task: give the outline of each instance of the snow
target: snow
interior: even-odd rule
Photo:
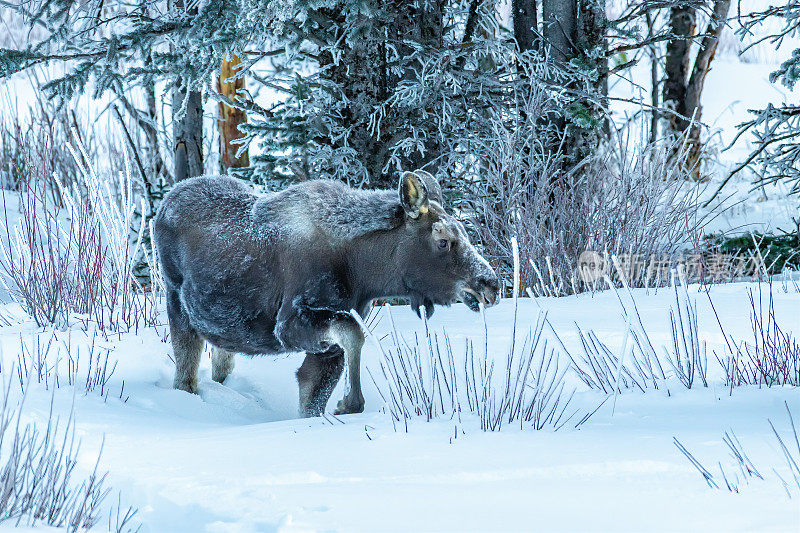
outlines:
[[[800,102],[800,84],[791,90],[779,84],[770,83],[769,74],[778,68],[774,63],[747,63],[732,55],[718,54],[707,77],[702,96],[702,121],[707,127],[705,135],[708,147],[716,153],[716,161],[709,162],[710,181],[702,185],[702,201],[709,199],[730,171],[747,158],[754,147],[751,135],[743,135],[732,145],[738,130],[737,126],[753,118],[750,110],[762,109],[769,104],[780,105],[785,103],[796,105]],[[718,197],[718,201],[711,205],[716,216],[705,226],[705,234],[722,232],[733,234],[742,234],[750,231],[775,233],[795,229],[792,218],[797,218],[800,203],[796,197],[788,197],[788,187],[782,183],[753,190],[754,173],[746,168],[730,180]],[[610,97],[625,100],[633,98],[649,101],[650,67],[648,61],[642,61],[632,68],[629,77],[611,82]],[[611,106],[615,120],[620,126],[640,112],[640,107],[630,102],[617,101]],[[649,117],[640,116],[632,127],[634,139],[644,127]]]
[[[716,190],[722,178],[739,163],[745,160],[754,148],[750,135],[743,135],[733,144],[738,125],[755,117],[748,111],[765,107],[767,103],[797,105],[800,101],[800,85],[791,91],[782,85],[769,83],[769,75],[777,68],[770,64],[746,63],[730,57],[720,57],[715,60],[703,91],[703,121],[709,125],[710,137],[720,150],[718,168],[708,188],[708,194]],[[749,169],[733,178],[721,193],[726,210],[706,228],[706,232],[721,231],[738,234],[749,231],[756,231],[777,233],[795,229],[792,219],[797,218],[800,204],[797,198],[787,197],[788,187],[782,183],[753,190],[752,183],[755,177]]]
[[[666,531],[691,529],[792,531],[800,527],[799,492],[791,500],[771,469],[791,480],[768,423],[768,417],[788,439],[788,421],[783,402],[800,414],[800,396],[795,388],[724,388],[712,351],[722,349],[723,339],[705,293],[692,286],[688,294],[697,301],[701,339],[708,342],[710,387],[687,390],[673,380],[665,390],[621,393],[612,414],[609,401],[579,430],[569,424],[559,431],[509,427],[494,433],[481,432],[477,418],[465,413],[458,419],[412,420],[406,433],[401,423],[395,431],[373,382],[365,377],[365,414],[296,420],[297,392],[293,374],[303,357],[299,354],[277,357],[237,358],[235,370],[223,385],[211,381],[208,353],[202,360],[199,396],[173,390],[166,324],[94,341],[98,348],[110,349],[109,361],[118,363],[108,385],[107,399],[81,388],[75,398],[78,435],[83,439],[78,468],[90,471],[104,437],[101,466],[109,470],[109,483],[127,504],[138,508],[143,531],[365,531],[438,530],[458,531],[567,530]],[[568,349],[577,352],[579,340],[574,325],[593,330],[613,351],[621,346],[625,325],[615,293],[606,292],[555,299],[519,299],[518,334],[521,339],[543,310]],[[731,428],[766,479],[740,482],[740,494],[710,488],[672,442],[674,436],[714,473],[720,461],[727,473],[736,471],[721,438]],[[86,350],[92,338],[77,327],[65,332],[38,329],[28,322],[1,329],[3,378],[17,357],[21,340],[29,344],[33,336],[57,336],[61,357],[59,373],[65,374],[66,348]],[[767,292],[767,285],[733,284],[713,287],[710,293],[727,334],[739,341],[750,337],[748,290]],[[633,291],[646,330],[657,349],[670,342],[668,311],[675,295],[669,289]],[[438,310],[428,325],[432,331],[448,330],[458,361],[465,338],[483,344],[483,320],[462,306]],[[486,313],[490,359],[502,366],[511,339],[514,303],[506,299]],[[777,323],[796,334],[800,331],[800,296],[791,285],[773,287]],[[32,382],[25,401],[24,420],[46,421],[51,392]],[[424,325],[406,306],[389,310],[402,335],[424,334]],[[578,388],[573,405],[591,411],[607,397],[587,389],[570,373],[570,385]],[[380,353],[370,341],[365,345],[363,363],[377,377]],[[57,410],[69,410],[73,388],[64,385],[55,392]],[[384,316],[374,329],[378,338],[389,332],[391,322]],[[329,411],[344,393],[341,383],[329,403]]]

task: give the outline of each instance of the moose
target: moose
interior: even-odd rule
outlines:
[[[360,383],[360,356],[365,336],[351,309],[364,316],[376,298],[407,297],[415,311],[430,317],[435,306],[463,302],[474,311],[496,304],[500,286],[495,272],[471,243],[462,223],[444,210],[441,188],[433,176],[424,171],[402,173],[398,190],[358,190],[334,180],[308,180],[277,192],[262,194],[240,180],[222,176],[203,176],[181,181],[164,198],[155,219],[155,238],[167,294],[167,307],[175,365],[174,388],[197,393],[199,363],[205,341],[212,346],[212,380],[222,383],[234,368],[234,353],[251,355],[306,351],[305,359],[297,372],[300,416],[321,416],[346,364],[350,387],[334,414],[361,413],[365,405]]]

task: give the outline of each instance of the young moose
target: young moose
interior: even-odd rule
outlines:
[[[413,309],[432,315],[434,306],[463,301],[473,310],[496,303],[499,287],[497,275],[471,244],[462,224],[444,211],[440,186],[428,172],[403,173],[398,192],[354,190],[336,181],[308,181],[275,193],[260,195],[240,181],[225,177],[199,177],[180,182],[165,198],[155,220],[155,234],[167,290],[167,307],[176,367],[174,387],[193,393],[197,391],[199,363],[204,340],[212,345],[212,379],[222,383],[234,367],[234,353],[255,354],[303,351],[308,354],[297,373],[301,416],[321,415],[346,363],[350,381],[348,394],[338,404],[335,414],[363,412],[364,404],[360,383],[360,354],[365,336],[349,311],[354,309],[364,316],[374,298],[401,296],[409,298]]]

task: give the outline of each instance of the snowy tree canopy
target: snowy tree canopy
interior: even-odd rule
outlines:
[[[233,52],[243,60],[241,75],[252,77],[262,88],[275,94],[274,103],[266,109],[257,103],[253,93],[241,94],[227,103],[246,109],[251,120],[241,127],[248,143],[258,144],[261,154],[253,158],[252,174],[282,184],[298,175],[339,178],[356,185],[391,186],[397,169],[425,167],[441,175],[463,174],[469,145],[494,118],[511,119],[520,82],[531,83],[527,75],[538,69],[534,52],[519,55],[512,35],[498,23],[495,7],[471,0],[438,1],[424,0],[390,3],[335,1],[212,0],[185,8],[182,1],[166,4],[160,1],[127,2],[50,0],[18,4],[29,25],[42,25],[50,36],[21,50],[0,49],[0,75],[6,76],[32,66],[58,61],[67,66],[65,74],[46,83],[47,94],[62,103],[90,88],[96,97],[108,91],[120,95],[132,87],[167,80],[181,87],[203,88],[210,97],[222,98],[211,81],[224,58]],[[533,80],[563,100],[587,92],[573,84],[568,92],[552,65],[547,76]],[[553,106],[547,113],[566,114],[577,129],[595,129],[598,122],[587,119],[584,105]]]

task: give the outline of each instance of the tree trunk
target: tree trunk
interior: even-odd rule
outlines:
[[[702,153],[701,128],[702,107],[701,102],[702,90],[726,22],[731,0],[714,0],[713,11],[693,65],[689,75],[689,61],[690,47],[696,23],[694,11],[684,7],[673,7],[670,16],[670,23],[675,37],[667,43],[666,79],[664,89],[664,104],[675,112],[669,115],[669,126],[675,139],[685,138],[685,149],[676,148],[673,156],[681,158],[682,165],[691,172],[693,179],[700,180],[700,161]]]
[[[512,0],[513,30],[518,49],[521,53],[532,50],[538,47],[540,41],[537,38],[538,27],[537,4],[537,0]],[[524,128],[528,121],[528,114],[525,108],[526,103],[521,93],[517,98],[517,105],[519,116],[519,122]],[[528,78],[525,69],[518,65],[518,74],[521,80],[527,82]],[[527,159],[528,147],[524,148],[525,157],[523,158]],[[479,0],[473,0],[475,6]]]
[[[717,0],[714,4],[714,9],[704,36],[687,85],[685,99],[685,108],[688,116],[693,116],[695,120],[692,124],[689,134],[687,161],[694,170],[694,177],[699,179],[699,161],[702,149],[700,136],[701,130],[699,123],[702,115],[701,97],[705,80],[716,52],[722,32],[725,27],[731,0]]]
[[[202,94],[200,90],[187,87],[187,81],[183,79],[177,79],[173,90],[172,101],[174,153],[174,178],[176,182],[192,177],[202,175],[204,171],[203,158],[203,133]],[[175,7],[180,10],[185,8],[184,0],[175,0]],[[197,10],[196,4],[186,12],[190,15],[197,15]]]
[[[603,95],[607,95],[607,60],[605,60],[607,48],[606,33],[607,29],[606,8],[606,0],[578,0],[578,24],[577,33],[578,45],[584,54],[592,58],[599,58],[594,61],[599,74],[600,84],[598,88]]]
[[[598,104],[589,104],[592,115],[599,119],[603,119],[602,126],[603,131],[607,136],[610,131],[609,121],[605,119],[603,108],[608,108],[608,69],[606,33],[607,29],[606,8],[606,0],[578,0],[578,13],[577,40],[578,46],[588,67],[596,71],[597,80],[593,85],[594,92],[602,99]]]
[[[689,123],[686,117],[686,85],[688,77],[691,46],[695,31],[696,21],[695,7],[680,5],[671,8],[669,18],[669,24],[672,37],[666,44],[665,77],[663,89],[663,100],[664,106],[672,111],[668,116],[670,130],[674,132],[684,132]]]
[[[443,17],[446,3],[442,0],[421,3],[401,1],[382,4],[382,17],[393,23],[373,27],[365,23],[362,39],[342,40],[345,25],[349,23],[338,9],[322,8],[314,12],[314,20],[320,20],[321,41],[341,43],[331,48],[324,46],[318,57],[321,77],[342,88],[343,105],[337,112],[336,121],[349,135],[329,141],[332,148],[339,148],[346,142],[366,171],[366,180],[359,184],[368,188],[390,188],[396,185],[395,167],[390,160],[395,145],[409,136],[404,125],[406,117],[389,115],[382,118],[379,138],[371,124],[374,110],[385,103],[401,80],[415,80],[417,73],[410,67],[401,72],[393,63],[396,57],[406,57],[416,49],[409,43],[417,43],[435,49],[442,49],[445,29]],[[434,139],[425,143],[423,154],[416,150],[408,154],[399,154],[400,168],[413,169],[424,167],[435,174],[441,150],[438,140]],[[473,17],[473,29],[477,23],[477,13]],[[332,53],[337,48],[340,53]]]
[[[435,49],[442,49],[444,45],[444,35],[445,31],[444,16],[446,5],[445,0],[434,0],[429,2],[421,3],[418,9],[412,10],[417,14],[416,18],[419,35],[417,42]],[[429,172],[436,174],[440,165],[441,148],[440,143],[434,139],[425,143],[424,154],[415,151],[409,154],[405,158],[407,168],[415,169],[425,167]],[[414,76],[411,70],[407,70],[405,76]],[[389,182],[393,184],[394,175],[390,175]],[[473,22],[477,25],[477,17]]]
[[[536,41],[536,32],[538,29],[537,8],[537,4],[536,0],[512,0],[512,9],[514,37],[517,43],[519,51],[522,52],[533,49]]]
[[[660,101],[659,94],[659,72],[660,60],[657,46],[653,44],[648,47],[650,58],[651,103],[650,119],[649,143],[654,144],[658,137],[658,126],[660,115],[658,109]],[[655,33],[655,22],[650,11],[646,11],[646,22],[648,29],[648,39],[651,39]]]
[[[544,50],[548,60],[556,66],[568,70],[572,70],[567,68],[570,61],[579,56],[582,50],[579,41],[579,6],[584,0],[542,0],[542,9]],[[551,139],[550,152],[560,158],[560,165],[565,172],[574,168],[583,158],[585,147],[583,132],[570,121],[568,116],[552,119],[560,138]],[[568,106],[564,113],[570,113],[574,112],[573,106]],[[585,101],[577,101],[577,106],[586,105]],[[553,83],[565,83],[560,79],[555,79]],[[576,82],[571,82],[570,88],[576,88]]]
[[[241,168],[249,166],[249,155],[246,147],[238,158],[237,151],[241,148],[241,144],[234,144],[233,141],[244,137],[237,127],[241,124],[246,123],[247,119],[246,111],[228,105],[220,100],[218,107],[219,146],[221,171],[225,173],[232,168]],[[219,92],[230,100],[235,101],[237,92],[245,89],[245,79],[241,77],[229,82],[228,79],[236,75],[241,60],[234,54],[222,62],[217,87]]]
[[[557,62],[567,63],[574,55],[575,47],[577,43],[577,0],[542,0],[543,22],[543,34],[547,49],[548,57]]]
[[[202,121],[202,96],[200,91],[190,90],[187,97],[186,88],[182,80],[173,92],[173,132],[175,152],[175,167],[174,176],[176,182],[185,179],[203,174]],[[181,115],[181,107],[186,104],[185,112]]]
[[[157,106],[154,81],[151,81],[144,86],[145,94],[146,112],[150,127],[144,128],[144,133],[148,150],[150,151],[149,166],[149,170],[153,180],[157,180],[162,176],[168,178],[168,171],[164,164],[160,151],[157,126],[158,122],[157,113]]]

